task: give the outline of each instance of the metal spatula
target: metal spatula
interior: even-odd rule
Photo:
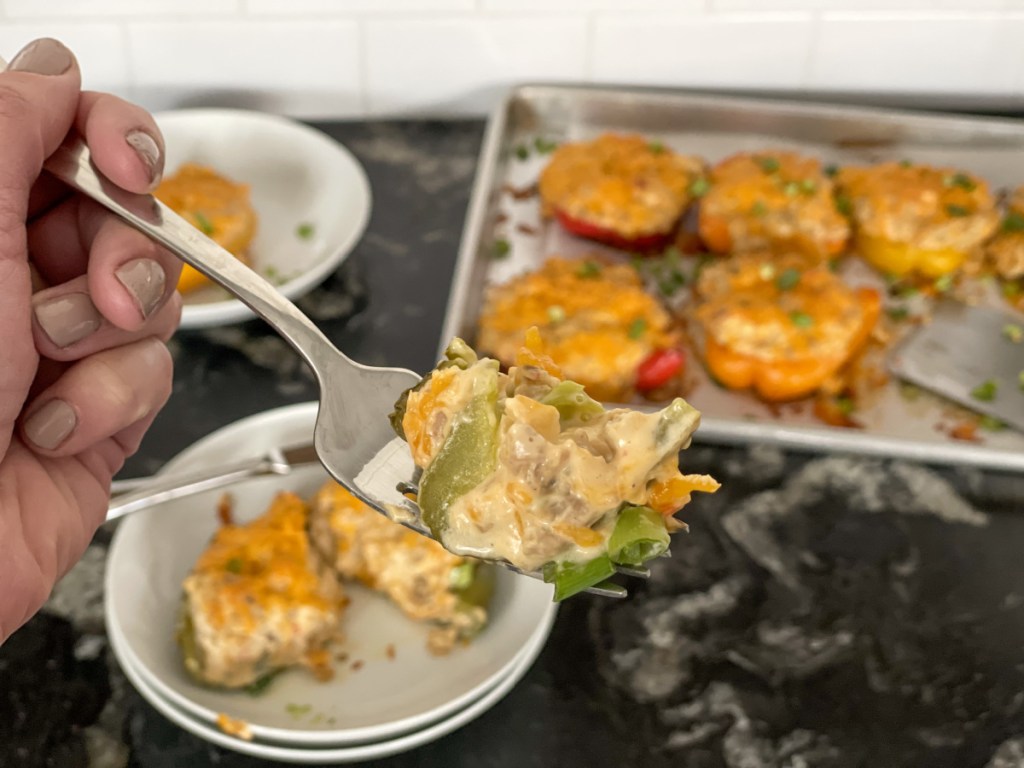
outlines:
[[[1024,318],[1009,311],[970,306],[944,299],[936,305],[932,320],[894,349],[889,358],[889,369],[896,376],[975,411],[995,418],[1024,431]]]

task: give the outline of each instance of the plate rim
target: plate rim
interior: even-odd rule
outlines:
[[[250,723],[254,735],[270,741],[316,746],[363,743],[387,738],[419,729],[449,716],[487,694],[515,667],[524,650],[546,626],[548,633],[559,605],[551,600],[546,602],[537,624],[522,647],[483,681],[432,709],[397,720],[375,725],[327,730],[296,730]],[[204,452],[209,444],[257,429],[299,423],[307,419],[311,430],[320,404],[316,400],[261,411],[225,425],[204,436],[177,454],[163,466],[156,476],[169,475]],[[207,723],[214,724],[218,713],[173,688],[153,673],[133,649],[114,606],[116,601],[109,597],[104,603],[104,617],[108,634],[117,633],[124,641],[126,655],[151,687],[176,706]],[[111,564],[116,558],[124,528],[133,524],[126,519],[114,533],[108,552],[108,563],[104,577],[105,595],[112,596],[119,587],[114,580],[115,574]],[[523,578],[510,575],[509,583],[515,585]],[[152,511],[147,509],[138,514],[145,515]]]
[[[306,140],[331,150],[351,167],[358,196],[358,221],[346,237],[327,249],[327,255],[313,267],[276,288],[282,294],[293,302],[320,284],[350,256],[366,232],[373,208],[372,188],[366,170],[356,156],[343,144],[326,133],[307,124],[281,115],[255,110],[214,107],[164,110],[153,114],[159,128],[169,120],[191,121],[209,119],[232,119],[287,128]],[[234,324],[257,318],[255,311],[234,297],[221,301],[183,306],[179,330],[197,330]]]

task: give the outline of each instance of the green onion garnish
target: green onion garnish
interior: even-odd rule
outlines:
[[[665,147],[661,142],[653,141],[648,144],[648,150],[654,154],[660,154],[665,152]]]
[[[776,279],[776,285],[779,290],[784,291],[791,290],[799,284],[801,277],[801,272],[794,268],[787,268],[782,271]]]
[[[640,566],[648,560],[662,555],[669,549],[670,539],[663,516],[651,508],[644,506],[631,506],[625,508],[620,515],[608,543],[608,555],[612,562],[629,566]]]
[[[566,314],[564,308],[559,305],[550,305],[547,310],[548,320],[553,323],[562,323],[566,318]]]
[[[794,325],[801,328],[808,328],[813,326],[814,322],[812,317],[807,313],[800,311],[792,311],[789,316]]]
[[[602,272],[601,266],[596,262],[589,260],[585,260],[576,271],[576,275],[583,279],[594,279],[600,276]]]
[[[548,563],[543,568],[544,581],[554,585],[554,600],[558,602],[585,590],[590,587],[601,583],[615,574],[615,569],[610,558],[605,554],[585,563]]]
[[[647,329],[647,321],[643,318],[636,318],[631,323],[628,330],[628,337],[635,340],[641,338]]]
[[[499,239],[494,242],[492,254],[493,258],[498,259],[502,259],[508,256],[511,250],[511,246],[508,240],[504,239]]]
[[[769,174],[777,172],[780,166],[778,159],[770,156],[755,157],[755,162],[761,167],[762,171]]]
[[[993,401],[997,395],[998,387],[998,383],[994,380],[990,379],[976,386],[971,392],[971,396],[980,401]]]
[[[1009,211],[1003,220],[1001,226],[1003,232],[1011,233],[1024,231],[1024,215],[1015,211]]]
[[[762,201],[756,201],[751,209],[751,214],[755,216],[760,217],[767,215],[767,208]]]
[[[795,181],[788,181],[783,186],[783,191],[786,196],[791,197],[795,197],[802,191],[799,182]]]
[[[801,192],[806,195],[811,196],[817,191],[817,183],[811,179],[802,179],[800,183]]]
[[[214,230],[213,225],[205,215],[200,212],[195,212],[194,217],[200,231],[209,236],[213,234]]]
[[[699,198],[705,195],[710,189],[710,182],[704,178],[697,178],[691,185],[689,189],[690,195],[696,198]]]
[[[521,144],[516,147],[515,152],[516,156],[519,160],[524,161],[528,159],[530,152],[528,147],[524,144]]]
[[[538,153],[543,154],[549,154],[557,148],[558,142],[547,140],[542,137],[536,137],[534,141],[534,146]]]
[[[955,204],[948,204],[946,207],[946,212],[952,217],[964,217],[968,216],[970,212],[969,209],[963,206]]]
[[[852,202],[848,196],[840,193],[835,195],[835,206],[838,212],[847,217],[852,216],[853,212],[853,206]]]
[[[839,170],[838,166],[834,164],[830,164],[825,166],[823,170],[825,175],[829,177],[834,177],[838,174]]]
[[[981,428],[988,431],[1001,431],[1006,427],[1005,423],[994,417],[987,415],[981,415],[978,423]]]
[[[970,177],[963,173],[956,173],[944,178],[944,185],[948,187],[957,187],[969,192],[975,190],[977,185]]]
[[[1005,325],[1002,330],[1003,336],[1015,344],[1024,340],[1024,328],[1017,324],[1010,323]]]
[[[941,293],[949,292],[953,288],[954,282],[952,274],[947,274],[936,278],[933,284],[936,290]]]
[[[852,398],[845,396],[840,396],[835,399],[835,404],[837,408],[843,415],[848,416],[854,412],[855,408],[855,404]]]
[[[300,239],[307,240],[311,238],[315,233],[315,229],[313,224],[306,222],[299,224],[296,228],[296,234]]]

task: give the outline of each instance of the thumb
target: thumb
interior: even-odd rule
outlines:
[[[80,89],[80,73],[74,54],[57,40],[45,38],[30,43],[17,54],[5,71],[0,71],[0,457],[6,453],[15,421],[21,410],[33,379],[38,359],[32,339],[31,322],[31,277],[28,259],[26,227],[30,190],[41,172],[44,161],[64,139],[75,117]]]

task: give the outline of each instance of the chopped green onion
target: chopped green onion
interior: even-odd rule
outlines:
[[[800,184],[795,181],[788,181],[783,186],[783,191],[786,196],[795,197],[800,194],[801,190]]]
[[[195,212],[194,217],[200,231],[207,235],[213,234],[214,230],[213,224],[210,221],[205,215],[200,212]]]
[[[809,328],[813,326],[814,322],[812,317],[807,313],[800,311],[794,311],[790,313],[790,318],[794,325],[801,328]]]
[[[594,279],[598,277],[602,274],[602,269],[600,264],[590,260],[585,260],[576,271],[576,275],[583,279]]]
[[[987,415],[982,415],[979,419],[979,425],[982,429],[995,432],[1003,430],[1006,426],[1004,422],[994,417]]]
[[[909,315],[909,310],[905,307],[890,307],[885,310],[889,318],[897,322],[905,320]]]
[[[1005,298],[1011,299],[1016,297],[1020,294],[1022,289],[1020,284],[1015,281],[1007,281],[1002,284],[1001,291]]]
[[[766,263],[759,265],[758,274],[761,279],[766,281],[774,279],[776,275],[775,267],[772,264]]]
[[[957,187],[969,192],[975,190],[977,185],[969,176],[963,173],[956,173],[944,178],[944,185],[948,187]]]
[[[602,582],[615,574],[615,569],[608,555],[602,555],[586,563],[548,563],[543,568],[544,581],[555,585],[554,600],[559,602]]]
[[[660,154],[665,152],[665,147],[661,142],[653,141],[648,144],[648,150],[654,154]]]
[[[838,174],[839,170],[838,166],[834,164],[830,164],[825,166],[823,170],[825,175],[830,178],[834,177]]]
[[[524,161],[528,158],[530,153],[528,148],[525,144],[521,144],[516,147],[515,152],[516,156],[519,160]]]
[[[690,195],[696,198],[699,198],[705,195],[710,189],[710,182],[705,178],[697,178],[690,186],[689,191]]]
[[[998,387],[998,383],[994,380],[990,379],[976,386],[971,392],[971,396],[980,401],[993,401],[997,395]]]
[[[542,404],[555,407],[559,413],[560,421],[563,426],[573,423],[584,423],[604,412],[603,406],[586,394],[583,386],[576,382],[570,381],[561,381],[539,400]]]
[[[243,569],[243,562],[240,558],[234,557],[228,560],[225,567],[227,571],[233,574],[240,574]]]
[[[1020,389],[1024,390],[1024,369],[1018,373],[1018,384]]]
[[[629,326],[628,333],[629,338],[635,340],[641,338],[647,329],[647,321],[643,318],[635,318]]]
[[[809,196],[814,194],[817,190],[817,183],[811,179],[804,179],[799,182],[802,193]]]
[[[900,167],[905,168],[909,168],[913,166],[913,162],[908,159],[904,159],[899,162]]]
[[[564,308],[559,305],[550,305],[547,310],[548,320],[553,323],[560,323],[565,321],[566,315]]]
[[[762,171],[769,174],[777,172],[780,166],[778,159],[770,156],[755,157],[755,162],[761,167]]]
[[[296,234],[300,239],[307,240],[311,238],[315,233],[315,229],[313,224],[305,222],[298,225],[296,229]]]
[[[798,269],[792,268],[787,268],[782,271],[776,279],[776,286],[781,291],[787,291],[796,287],[799,283],[801,279],[801,273]]]
[[[608,543],[608,553],[612,562],[628,566],[640,566],[648,560],[663,555],[669,548],[670,538],[663,516],[651,508],[644,506],[628,506],[621,512]]]
[[[964,217],[968,216],[970,212],[969,209],[963,206],[955,204],[948,204],[946,207],[946,212],[953,217]]]
[[[534,146],[538,153],[543,154],[549,154],[555,150],[558,146],[557,142],[544,139],[543,137],[536,137],[534,141]]]
[[[827,265],[830,272],[834,273],[838,272],[842,261],[838,258],[830,258]]]
[[[854,210],[852,202],[848,196],[840,193],[835,195],[835,206],[838,212],[847,217],[852,216]]]
[[[953,288],[954,282],[952,274],[947,274],[935,279],[933,284],[935,289],[942,293],[948,292]]]
[[[277,675],[279,671],[275,671],[264,675],[245,687],[243,691],[252,696],[256,696],[261,694],[266,690]]]
[[[1024,231],[1024,215],[1015,211],[1010,211],[1004,218],[1001,225],[1002,232],[1011,233]]]
[[[301,705],[293,703],[288,703],[285,707],[286,712],[295,718],[297,718],[309,713],[312,709],[312,705],[308,704]]]
[[[1005,325],[1002,330],[1003,336],[1015,344],[1024,341],[1024,328],[1017,324],[1010,323]]]
[[[835,404],[837,408],[843,415],[848,416],[854,412],[855,408],[855,404],[851,397],[841,396],[835,399]]]
[[[504,239],[499,239],[494,242],[492,254],[494,259],[502,259],[508,256],[511,250],[511,246],[508,240]]]

